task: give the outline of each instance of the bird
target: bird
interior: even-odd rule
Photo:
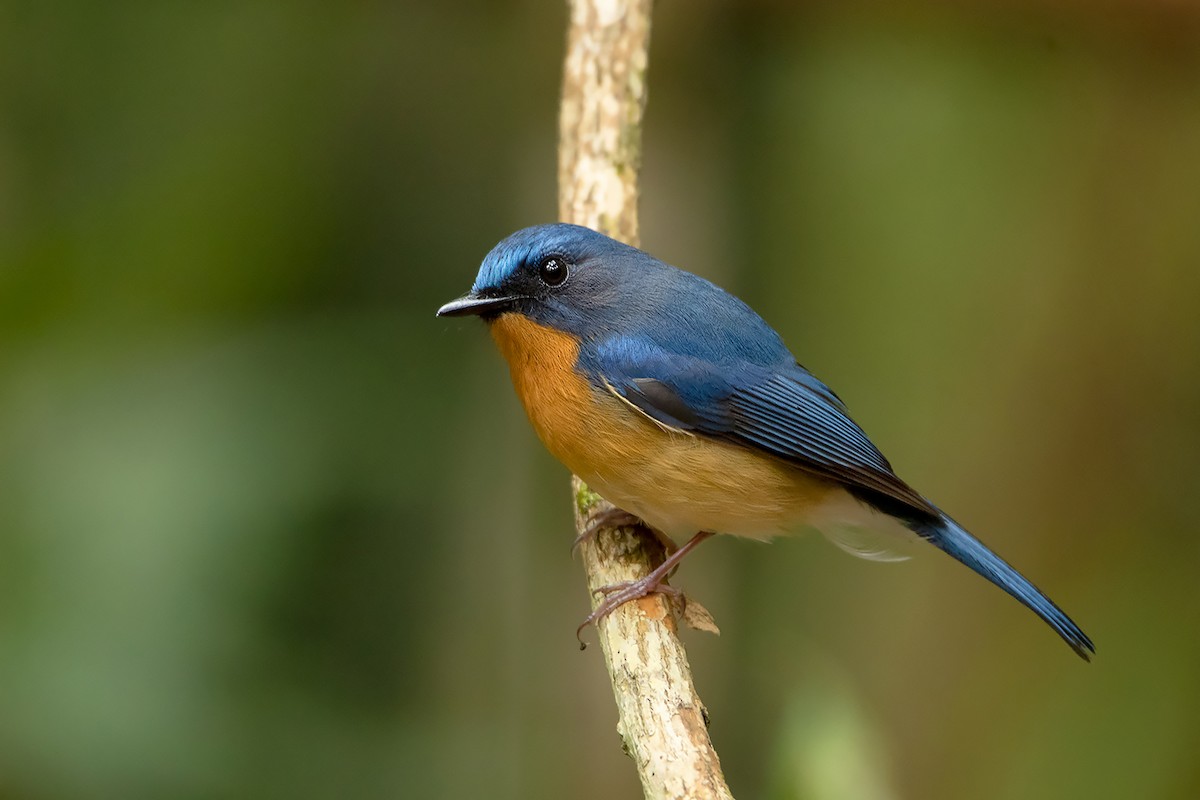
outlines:
[[[548,451],[617,509],[597,522],[640,521],[669,545],[665,562],[641,580],[604,588],[606,596],[580,628],[599,620],[626,601],[657,592],[674,592],[663,581],[696,546],[716,533],[765,540],[815,527],[860,554],[885,559],[891,554],[860,542],[894,535],[931,544],[1005,591],[1042,619],[1085,661],[1096,647],[1076,623],[1031,582],[900,477],[850,416],[842,399],[799,363],[777,332],[741,300],[711,282],[589,228],[564,222],[525,227],[502,240],[485,256],[469,293],[438,308],[437,317],[480,316],[509,366],[512,383],[534,429]]]

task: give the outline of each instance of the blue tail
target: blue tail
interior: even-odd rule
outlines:
[[[945,514],[938,520],[914,520],[905,522],[915,533],[998,586],[1034,612],[1048,624],[1085,660],[1090,661],[1090,656],[1095,653],[1095,646],[1085,633],[1056,605],[1028,580]]]

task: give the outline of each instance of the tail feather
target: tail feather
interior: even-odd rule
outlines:
[[[1095,647],[1087,635],[1064,612],[1033,584],[944,513],[939,520],[925,520],[905,522],[912,530],[927,541],[989,580],[1037,614],[1086,661],[1095,653]]]

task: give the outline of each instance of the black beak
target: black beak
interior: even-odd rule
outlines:
[[[510,307],[521,298],[509,296],[501,297],[484,297],[471,293],[443,305],[437,312],[437,317],[476,315],[484,315],[497,313]]]

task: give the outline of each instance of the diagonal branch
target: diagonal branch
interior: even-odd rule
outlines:
[[[572,0],[561,104],[558,176],[560,220],[588,226],[635,245],[638,240],[637,207],[642,118],[646,99],[646,74],[651,0]],[[637,767],[646,798],[732,798],[707,732],[707,714],[693,686],[691,672],[668,599],[657,593],[618,608],[596,626],[619,712],[618,730]],[[593,607],[599,602],[598,587],[646,576],[665,556],[656,539],[632,528],[604,531],[581,546]],[[589,515],[611,507],[574,477],[577,528],[582,531]]]

